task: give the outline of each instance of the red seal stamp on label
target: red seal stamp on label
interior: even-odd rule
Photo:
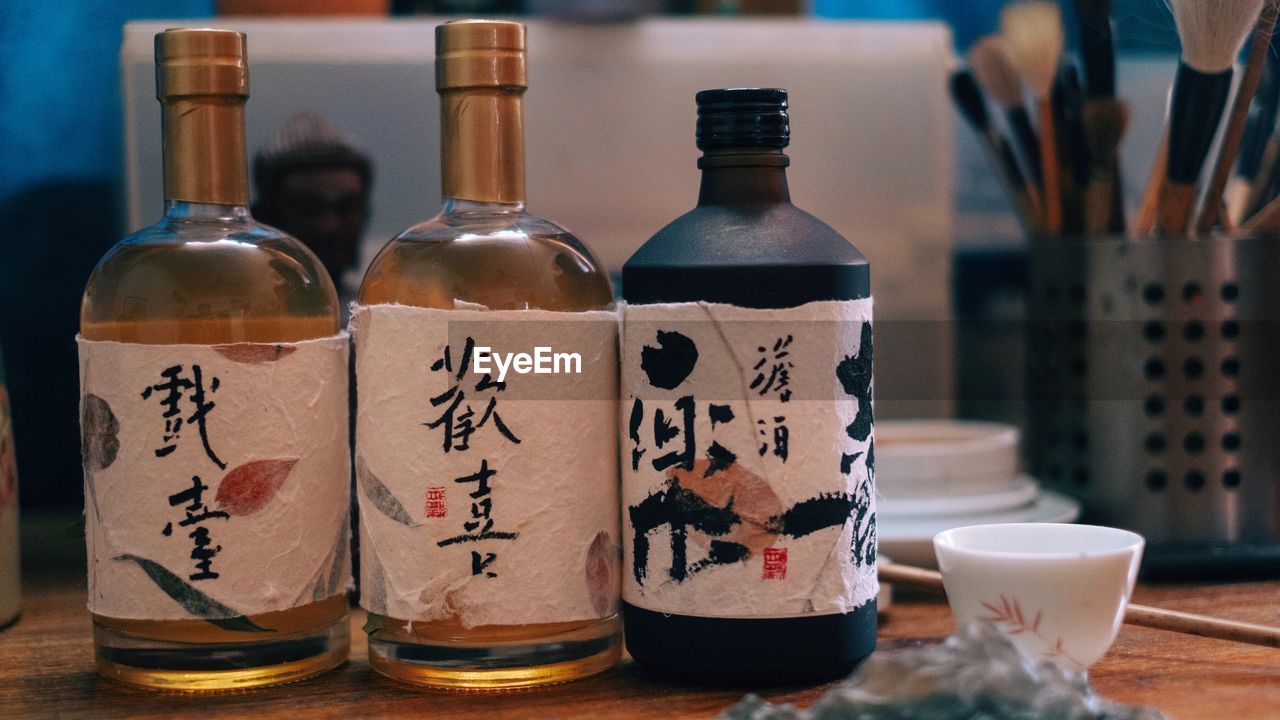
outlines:
[[[787,558],[787,548],[764,548],[762,575],[762,580],[782,580],[786,578]]]
[[[425,515],[429,518],[441,518],[446,517],[447,513],[446,496],[446,488],[442,487],[427,487],[425,507]]]

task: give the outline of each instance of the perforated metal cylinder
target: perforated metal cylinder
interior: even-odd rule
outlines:
[[[1026,449],[1033,471],[1049,484],[1083,500],[1085,520],[1142,532],[1155,552],[1219,548],[1280,546],[1280,281],[1280,237],[1241,237],[1178,241],[1109,239],[1036,243],[1032,252],[1028,336],[1029,424]]]

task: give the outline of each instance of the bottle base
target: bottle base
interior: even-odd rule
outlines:
[[[876,648],[876,603],[874,599],[848,613],[773,619],[735,619],[663,614],[623,603],[628,652],[645,672],[675,683],[729,686],[772,686],[820,682],[846,676]]]
[[[369,640],[369,661],[372,668],[386,677],[417,686],[466,690],[518,689],[567,682],[602,672],[619,662],[622,650],[621,623],[616,615],[608,620],[574,625],[564,632],[527,639],[514,638],[487,642],[445,636],[435,637],[379,629],[371,634]],[[398,621],[387,619],[387,626],[394,625]]]
[[[172,642],[132,636],[95,623],[95,661],[99,674],[105,678],[130,685],[157,690],[179,692],[203,692],[232,691],[299,681],[340,666],[348,657],[350,645],[348,622],[345,618],[314,632],[292,634],[285,638],[241,643],[211,642]]]

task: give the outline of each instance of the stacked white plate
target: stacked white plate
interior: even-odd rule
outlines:
[[[875,429],[877,504],[877,532],[880,551],[899,562],[926,567],[937,567],[931,540],[936,533],[959,526],[1014,522],[1071,522],[1078,516],[1080,507],[1074,499],[1040,488],[1034,479],[1018,472],[1018,430],[1012,426],[982,422],[938,420],[877,421]]]

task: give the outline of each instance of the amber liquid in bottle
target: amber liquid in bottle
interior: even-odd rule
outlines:
[[[588,249],[562,228],[525,212],[521,96],[523,92],[523,27],[516,23],[468,21],[443,25],[437,32],[437,69],[441,92],[443,208],[439,215],[398,235],[375,258],[362,284],[359,299],[363,305],[391,303],[428,308],[453,309],[457,300],[496,310],[586,311],[612,308],[613,296],[608,278]],[[464,627],[456,620],[420,622],[374,615],[368,655],[373,668],[392,678],[416,684],[460,688],[512,688],[564,682],[602,671],[617,662],[621,653],[621,624],[617,616],[580,622]],[[495,32],[500,43],[519,44],[519,74],[508,86],[454,85],[456,65],[441,60],[442,49],[489,40],[469,38],[465,33],[487,31]]]
[[[242,90],[230,92],[219,86],[201,88],[199,95],[169,95],[182,89],[186,78],[162,71],[160,98],[164,107],[166,215],[157,223],[126,237],[103,258],[88,281],[81,309],[81,335],[87,340],[148,344],[284,343],[334,336],[341,328],[335,288],[317,258],[298,241],[253,221],[249,214],[243,119],[247,79]],[[349,651],[348,604],[344,593],[292,609],[249,616],[253,624],[274,630],[266,640],[263,633],[228,630],[204,620],[135,620],[93,615],[96,665],[103,676],[131,684],[167,690],[193,691],[237,689],[299,680],[343,663]],[[204,57],[240,58],[240,73],[243,69],[243,36],[231,31],[169,31],[157,37],[157,62],[179,57],[195,65]]]

